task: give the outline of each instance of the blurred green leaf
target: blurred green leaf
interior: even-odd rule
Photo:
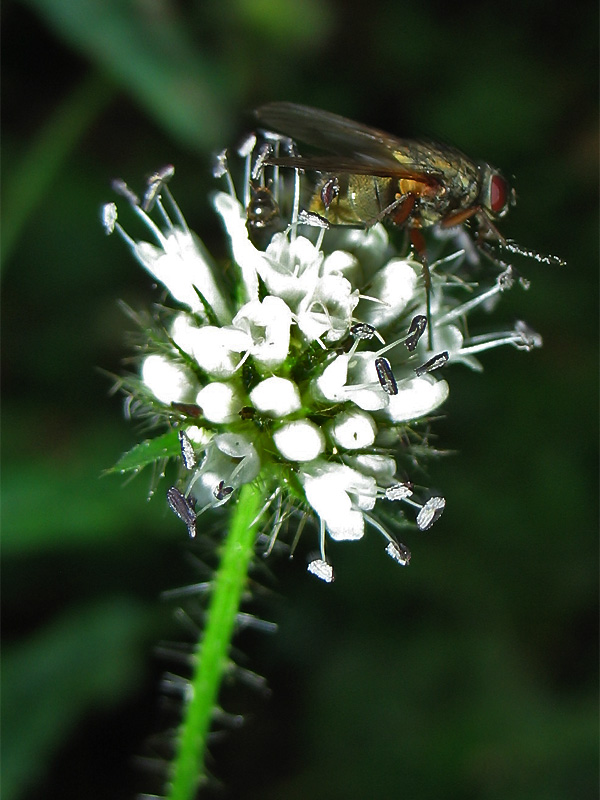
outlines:
[[[334,12],[324,0],[233,0],[232,10],[245,30],[259,35],[274,48],[288,51],[297,47],[309,45],[312,50],[321,46],[330,34],[334,21]]]
[[[0,260],[2,264],[8,259],[29,216],[41,201],[61,169],[65,161],[90,125],[114,95],[114,89],[101,76],[91,75],[73,90],[58,107],[52,116],[41,129],[18,165],[10,172],[3,189],[3,217]]]
[[[139,679],[144,667],[144,639],[149,629],[149,612],[131,599],[113,598],[71,611],[21,644],[4,648],[2,663],[3,717],[2,755],[3,771],[2,787],[4,800],[13,800],[42,776],[49,761],[84,714],[93,709],[109,708],[117,704]]]
[[[118,473],[122,474],[131,471],[138,473],[144,467],[163,459],[179,455],[180,449],[178,433],[175,429],[152,439],[146,440],[136,445],[121,457],[113,467],[107,470],[107,473]]]
[[[101,479],[101,472],[123,445],[118,438],[100,429],[83,434],[77,442],[72,444],[68,459],[43,452],[24,452],[25,460],[14,461],[3,473],[2,490],[3,556],[68,547],[86,547],[95,542],[110,542],[122,536],[125,529],[134,532],[140,526],[155,532],[170,531],[165,522],[167,505],[159,499],[148,504],[149,488],[147,481],[134,481],[125,488],[122,481],[117,481],[111,476]],[[162,457],[174,449],[179,452],[176,432],[172,442],[170,434],[164,439]]]
[[[193,150],[205,152],[228,139],[232,116],[228,109],[235,87],[232,76],[224,73],[216,62],[203,53],[190,36],[189,22],[168,3],[140,4],[117,0],[27,0],[27,4],[42,16],[57,34],[112,77],[119,86],[132,93],[156,120],[178,140]]]

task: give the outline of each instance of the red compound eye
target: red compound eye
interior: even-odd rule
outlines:
[[[490,193],[490,204],[491,210],[495,213],[499,213],[503,211],[507,205],[508,193],[508,187],[506,182],[500,175],[495,175],[491,178]]]

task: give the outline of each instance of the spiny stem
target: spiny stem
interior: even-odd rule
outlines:
[[[167,800],[193,800],[200,784],[206,777],[205,762],[205,751],[212,718],[222,680],[228,665],[228,653],[243,592],[246,586],[249,565],[254,554],[256,531],[258,526],[257,515],[264,502],[263,492],[254,484],[247,484],[241,488],[237,504],[232,512],[230,528],[223,545],[222,559],[214,578],[214,587],[207,614],[207,622],[202,641],[196,651],[196,668],[190,684],[190,696],[184,711],[184,718],[180,728],[177,754],[173,763],[172,779],[167,792]]]

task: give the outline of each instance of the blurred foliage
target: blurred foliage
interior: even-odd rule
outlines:
[[[512,351],[487,354],[483,376],[454,371],[446,417],[435,425],[441,447],[460,452],[431,465],[431,481],[448,499],[447,511],[434,530],[411,539],[412,565],[400,571],[371,539],[332,549],[338,580],[329,588],[305,575],[301,554],[291,563],[273,561],[277,590],[263,612],[280,623],[280,633],[267,641],[253,633],[242,640],[249,667],[266,675],[274,691],[269,702],[234,685],[223,698],[226,710],[248,714],[248,725],[214,744],[215,771],[227,788],[221,798],[361,798],[561,800],[597,797],[597,218],[597,4],[532,1],[516,4],[327,0],[137,0],[6,0],[3,10],[3,519],[4,565],[3,732],[4,798],[126,798],[147,787],[150,771],[133,765],[157,723],[160,671],[170,667],[152,654],[159,640],[184,638],[159,592],[200,579],[186,556],[186,532],[165,506],[163,489],[147,504],[150,476],[130,481],[100,475],[145,435],[122,419],[121,405],[96,367],[119,373],[129,324],[116,299],[140,309],[158,297],[119,241],[105,239],[97,217],[115,175],[140,186],[144,175],[167,162],[177,166],[173,189],[187,219],[215,255],[228,255],[209,203],[211,153],[235,141],[252,125],[250,110],[262,102],[285,98],[318,106],[406,135],[424,134],[450,142],[514,175],[520,201],[501,229],[521,244],[566,258],[565,270],[519,258],[518,267],[533,281],[530,293],[512,292],[495,317],[523,317],[544,336],[545,349],[528,356]]]

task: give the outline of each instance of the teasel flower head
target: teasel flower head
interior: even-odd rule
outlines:
[[[237,192],[227,152],[218,157],[215,173],[227,187],[214,195],[213,204],[229,242],[233,266],[226,276],[188,227],[167,186],[174,172],[170,166],[150,177],[142,199],[120,181],[114,187],[146,227],[150,241],[133,239],[120,224],[114,202],[103,208],[106,233],[118,231],[151,277],[167,291],[167,303],[151,316],[141,348],[138,374],[122,380],[130,412],[160,423],[167,431],[153,455],[176,456],[182,469],[177,485],[169,488],[168,503],[194,537],[202,514],[235,501],[241,485],[259,481],[265,497],[262,513],[265,549],[270,552],[280,532],[293,524],[297,534],[311,521],[318,534],[318,554],[309,562],[308,570],[328,583],[335,577],[326,550],[326,540],[357,541],[368,531],[383,537],[386,552],[400,565],[408,565],[411,555],[397,531],[428,530],[442,514],[446,500],[421,484],[423,461],[432,453],[430,426],[449,394],[448,377],[456,363],[480,371],[479,353],[504,343],[526,351],[541,346],[541,338],[520,321],[510,330],[470,336],[466,319],[476,307],[491,310],[502,293],[521,281],[510,267],[480,270],[491,277],[484,288],[463,278],[463,268],[470,255],[457,233],[449,240],[454,252],[429,264],[430,300],[427,304],[423,266],[417,259],[396,251],[383,224],[364,230],[330,227],[321,217],[301,210],[300,195],[305,178],[298,173],[265,166],[265,153],[289,144],[275,135],[261,145],[252,136],[237,153],[246,170]]]

